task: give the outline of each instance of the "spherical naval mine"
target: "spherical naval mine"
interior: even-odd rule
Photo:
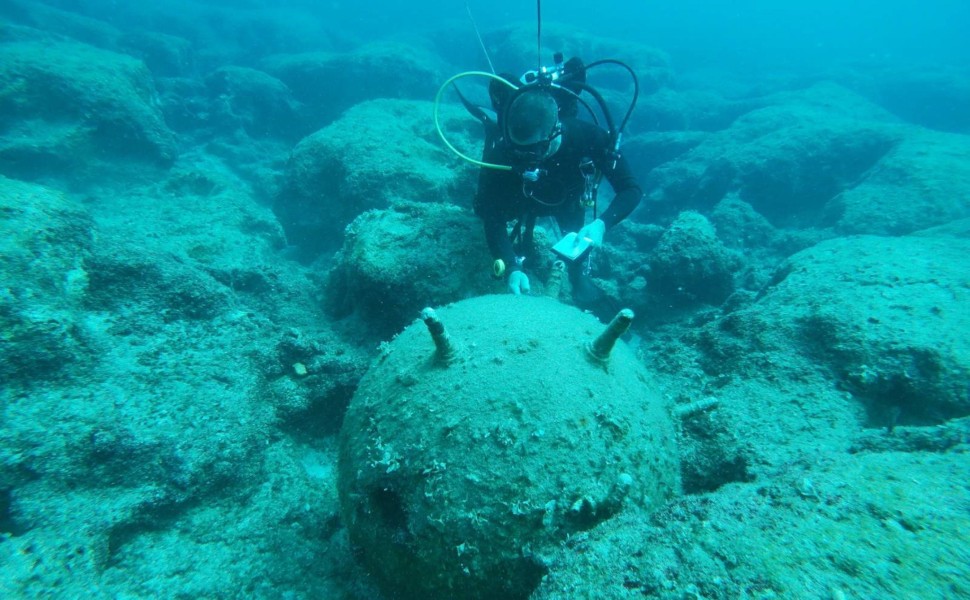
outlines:
[[[389,598],[526,599],[549,568],[550,558],[567,536],[596,526],[631,503],[650,510],[677,492],[679,484],[674,432],[670,412],[631,350],[620,340],[609,350],[595,340],[621,334],[615,319],[612,332],[593,317],[549,298],[505,295],[470,299],[429,312],[388,343],[361,382],[344,419],[339,450],[339,488],[342,514],[354,546]],[[627,324],[633,313],[625,312],[618,318]]]

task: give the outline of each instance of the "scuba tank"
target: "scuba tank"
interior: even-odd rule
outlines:
[[[551,92],[559,107],[560,118],[577,117],[579,104],[584,106],[595,124],[599,125],[596,113],[582,97],[583,92],[588,93],[596,102],[604,118],[615,162],[618,157],[623,132],[635,108],[639,94],[639,81],[634,71],[626,64],[616,59],[602,59],[586,65],[576,56],[565,62],[563,52],[554,53],[552,67],[542,67],[542,23],[541,0],[537,0],[537,55],[537,68],[522,75],[516,84],[508,75],[497,75],[468,4],[466,8],[478,39],[492,72],[474,71],[460,73],[448,79],[439,89],[434,100],[434,120],[437,131],[447,148],[464,160],[481,167],[509,171],[516,170],[513,165],[490,163],[470,157],[460,151],[449,141],[440,125],[439,110],[441,99],[446,89],[453,86],[466,109],[486,127],[486,136],[500,131],[504,141],[508,141],[507,121],[504,117],[518,95],[534,87],[546,88]],[[587,82],[587,74],[591,69],[610,64],[619,66],[627,71],[633,83],[634,92],[628,108],[620,123],[617,127],[608,106],[600,93]],[[484,109],[469,102],[459,89],[456,82],[467,77],[489,77],[489,97],[495,111],[494,116],[488,114]],[[535,177],[539,174],[533,171],[527,177]]]

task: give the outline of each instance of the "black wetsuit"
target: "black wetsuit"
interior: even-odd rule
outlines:
[[[564,233],[577,231],[584,226],[585,210],[581,202],[586,183],[580,165],[590,158],[612,186],[616,196],[609,207],[599,215],[608,230],[629,215],[641,200],[642,192],[626,160],[621,157],[614,164],[608,133],[590,122],[577,119],[562,119],[562,142],[558,151],[537,166],[545,172],[536,183],[525,183],[518,172],[483,168],[480,173],[478,190],[474,204],[475,212],[483,221],[486,239],[493,256],[503,260],[509,272],[517,270],[516,253],[506,227],[510,221],[522,219],[524,239],[531,241],[531,229],[537,216],[553,216]],[[489,136],[482,160],[496,164],[513,164],[511,152],[496,136]]]

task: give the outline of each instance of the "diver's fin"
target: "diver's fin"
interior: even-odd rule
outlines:
[[[453,83],[453,86],[461,102],[468,112],[475,118],[487,125],[497,123],[497,114],[480,106],[471,103],[461,92],[457,85]]]

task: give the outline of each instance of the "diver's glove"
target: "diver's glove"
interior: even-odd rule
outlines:
[[[587,238],[590,240],[593,247],[600,247],[603,243],[606,227],[604,221],[600,219],[597,219],[580,229],[576,238],[576,242],[577,246],[581,239]]]
[[[522,270],[516,270],[511,272],[508,278],[508,287],[511,293],[515,295],[521,295],[521,294],[530,292],[530,284],[528,276]]]

